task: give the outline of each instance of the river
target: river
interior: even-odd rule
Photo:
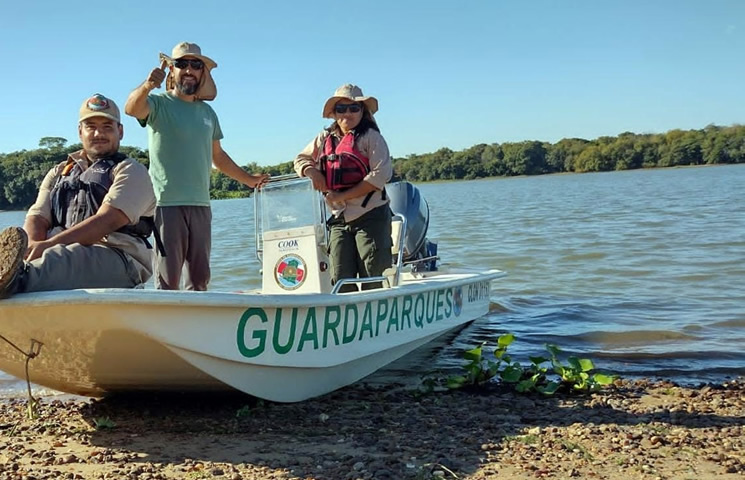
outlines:
[[[458,366],[463,349],[510,331],[517,339],[510,348],[513,358],[526,362],[529,355],[545,354],[544,343],[555,344],[569,354],[591,358],[597,367],[627,377],[665,378],[689,384],[745,375],[745,171],[745,165],[735,165],[506,178],[422,184],[418,185],[432,212],[428,237],[437,241],[443,264],[502,269],[509,275],[492,283],[492,311],[426,354],[428,358],[402,362],[388,372],[404,380],[416,378],[433,368],[449,371]],[[254,253],[253,199],[213,201],[212,290],[242,290],[260,286],[259,265]],[[0,394],[22,394],[23,383],[0,372]],[[0,228],[22,224],[24,212],[0,212]]]

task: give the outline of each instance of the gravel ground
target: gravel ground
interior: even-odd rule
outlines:
[[[26,399],[13,399],[0,404],[0,479],[228,479],[232,480],[283,479],[533,479],[537,478],[644,479],[742,479],[745,475],[745,380],[740,380],[688,389],[667,382],[620,381],[603,392],[587,396],[526,396],[497,388],[479,392],[460,391],[426,394],[395,387],[379,388],[354,386],[314,400],[293,404],[266,403],[241,395],[144,395],[87,401],[43,400],[37,420],[26,420]]]

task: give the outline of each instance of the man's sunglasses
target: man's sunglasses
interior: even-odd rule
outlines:
[[[201,70],[205,64],[201,60],[195,59],[179,59],[174,61],[174,67],[181,69],[185,69],[188,65],[194,70]]]
[[[343,114],[348,111],[352,113],[359,113],[363,108],[358,104],[341,104],[337,103],[334,108],[336,114]]]

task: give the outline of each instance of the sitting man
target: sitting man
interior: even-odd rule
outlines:
[[[123,134],[119,109],[113,101],[98,93],[84,101],[80,110],[78,130],[83,149],[69,155],[67,160],[52,168],[43,180],[35,203],[27,213],[24,228],[10,227],[0,232],[0,299],[16,293],[83,288],[132,288],[148,280],[152,274],[152,248],[147,239],[152,232],[155,198],[147,168],[118,151]]]

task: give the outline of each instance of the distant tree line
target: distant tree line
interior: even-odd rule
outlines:
[[[36,198],[40,184],[48,171],[55,165],[66,160],[68,155],[83,148],[80,143],[67,145],[67,139],[60,137],[42,137],[39,142],[39,148],[32,150],[23,150],[6,154],[0,154],[0,210],[24,210],[31,206]],[[211,174],[211,182],[210,189],[211,197],[216,199],[247,196],[251,193],[248,188],[217,171],[213,170]],[[121,152],[149,167],[148,152],[138,147],[120,146]],[[242,168],[251,172],[262,170],[254,164]]]
[[[711,125],[699,130],[673,130],[659,134],[638,134],[626,132],[614,137],[606,136],[591,140],[575,138],[563,139],[556,143],[532,141],[480,144],[458,152],[443,148],[433,153],[411,155],[393,159],[395,178],[413,181],[471,179],[501,176],[534,175],[567,172],[591,172],[679,166],[745,163],[745,126],[737,125],[725,127]],[[60,137],[45,137],[39,140],[39,148],[0,155],[0,209],[26,209],[34,202],[38,187],[47,171],[54,165],[66,159],[68,154],[81,148],[80,143],[67,146],[67,140]],[[250,194],[250,189],[214,169],[210,179],[210,190],[212,198],[244,197]],[[243,167],[245,171],[269,173],[274,176],[293,173],[292,161],[265,168],[252,163]],[[120,150],[145,165],[149,164],[146,151],[136,147],[121,146]]]
[[[499,176],[531,175],[570,172],[576,173],[695,165],[745,163],[745,126],[718,127],[712,125],[700,130],[674,130],[661,134],[638,134],[627,132],[614,137],[606,136],[591,140],[575,138],[563,139],[554,144],[536,141],[496,144],[480,144],[458,152],[445,148],[431,153],[394,159],[394,170],[400,178],[411,181],[427,181],[449,179],[472,179]]]
[[[67,139],[60,137],[42,137],[39,142],[39,148],[32,150],[23,150],[6,154],[0,154],[0,210],[19,210],[26,209],[32,205],[36,198],[39,186],[47,172],[55,165],[65,160],[69,154],[82,148],[80,143],[67,146]],[[121,146],[120,151],[148,166],[149,162],[146,151],[136,147]]]
[[[737,125],[725,127],[711,125],[699,130],[673,130],[660,134],[638,134],[626,132],[615,137],[605,136],[592,140],[576,138],[563,139],[554,144],[538,141],[509,142],[478,145],[459,151],[443,148],[433,153],[411,155],[392,159],[396,178],[411,181],[455,180],[505,176],[532,175],[571,172],[578,173],[681,166],[745,163],[745,126]],[[293,173],[292,162],[287,162],[271,167],[260,167],[254,164],[249,167],[249,171],[259,171],[277,175]]]

